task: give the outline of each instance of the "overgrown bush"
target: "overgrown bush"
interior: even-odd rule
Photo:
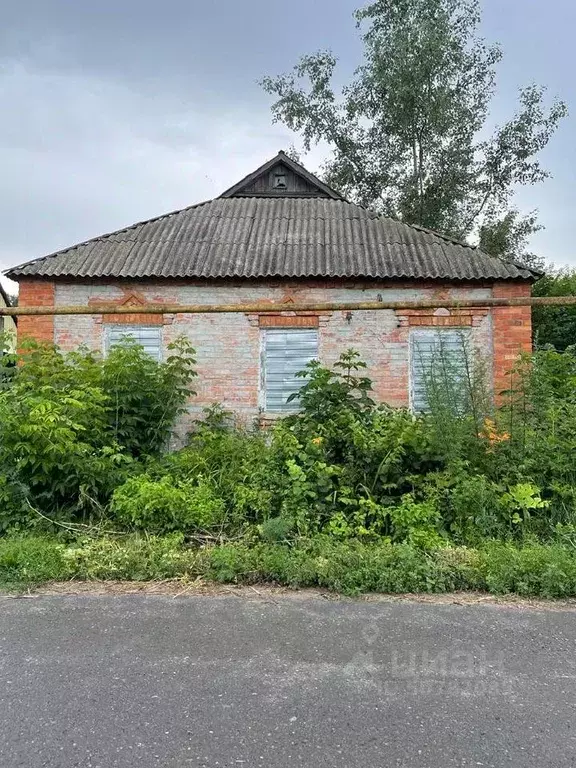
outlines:
[[[282,420],[268,433],[234,428],[228,415],[215,406],[191,435],[189,447],[149,464],[145,475],[130,480],[116,490],[111,509],[118,522],[130,528],[160,533],[172,530],[229,537],[245,536],[247,541],[286,542],[328,533],[335,540],[407,542],[428,551],[447,541],[476,546],[490,539],[517,541],[532,537],[553,539],[557,525],[575,524],[576,450],[575,363],[568,353],[542,352],[517,367],[504,407],[490,413],[477,368],[464,384],[467,394],[454,400],[454,383],[445,364],[429,398],[430,412],[418,414],[373,403],[364,363],[350,350],[329,370],[315,361],[302,374],[301,411]]]
[[[513,373],[513,384],[506,403],[500,410],[499,420],[509,439],[494,446],[493,451],[498,463],[498,476],[514,486],[528,484],[533,487],[535,496],[544,502],[526,507],[524,517],[533,533],[545,535],[557,524],[574,523],[576,515],[576,466],[573,459],[576,449],[576,356],[572,350],[561,353],[550,350],[542,350],[523,360]]]
[[[231,416],[216,405],[205,412],[205,419],[197,423],[195,431],[191,434],[188,446],[176,452],[170,453],[149,464],[144,475],[130,479],[114,493],[111,510],[120,522],[132,528],[157,532],[179,530],[186,533],[201,532],[216,535],[238,535],[269,517],[274,507],[273,500],[277,478],[272,476],[272,453],[266,434],[256,431],[249,431],[231,426]]]
[[[160,363],[151,358],[140,345],[128,338],[121,344],[114,347],[103,360],[98,361],[99,382],[106,399],[106,413],[114,440],[134,457],[158,455],[164,450],[178,416],[184,412],[188,398],[194,394],[190,386],[195,375],[195,351],[184,336],[167,345],[169,353],[165,361]]]
[[[172,531],[195,531],[204,532],[216,529],[225,523],[225,505],[223,500],[217,496],[213,485],[201,476],[191,480],[176,481],[166,475],[155,481],[148,475],[142,475],[132,478],[115,490],[111,506],[112,513],[121,525],[153,533],[166,533]]]
[[[75,518],[102,513],[113,490],[126,479],[137,456],[159,454],[166,443],[174,420],[185,405],[193,372],[193,351],[184,339],[170,346],[171,354],[164,364],[155,362],[137,345],[129,341],[112,349],[105,360],[85,349],[66,354],[51,346],[31,344],[23,355],[19,365],[11,368],[9,385],[0,390],[0,499],[4,502],[0,511],[0,530],[29,523],[36,510],[51,518]]]
[[[452,545],[484,549],[487,540],[516,545],[536,542],[576,541],[576,355],[544,350],[520,361],[512,372],[504,403],[493,407],[480,360],[473,360],[451,372],[450,361],[437,361],[439,375],[431,374],[427,412],[417,414],[374,403],[364,364],[353,350],[346,351],[331,369],[314,361],[302,374],[299,411],[264,431],[235,426],[231,415],[214,405],[194,427],[186,447],[173,453],[164,452],[173,422],[185,406],[193,375],[193,351],[181,341],[165,363],[154,363],[138,345],[128,342],[103,360],[86,350],[64,355],[54,348],[32,347],[24,364],[10,371],[0,392],[0,532],[44,527],[49,519],[65,527],[97,518],[110,530],[160,535],[175,532],[190,542],[241,542],[230,557],[239,558],[244,550],[273,548],[274,556],[284,563],[286,547],[302,552],[306,542],[322,540],[331,557],[350,556],[357,544],[381,547],[380,554],[408,546],[418,583],[418,563]]]
[[[370,397],[371,381],[362,374],[365,365],[354,351],[347,351],[331,370],[312,362],[304,373],[306,380],[300,392],[301,412],[284,419],[274,430],[271,447],[272,470],[268,473],[276,486],[274,514],[292,521],[298,534],[307,536],[325,530],[338,537],[394,535],[399,529],[390,513],[395,506],[408,503],[407,496],[414,488],[413,476],[436,468],[438,459],[432,448],[425,421],[404,410],[375,404]],[[431,530],[428,520],[424,527]]]

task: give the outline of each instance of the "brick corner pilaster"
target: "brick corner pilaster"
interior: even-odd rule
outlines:
[[[55,306],[55,285],[53,281],[28,278],[21,278],[19,284],[18,306],[22,307],[39,306]],[[18,340],[19,346],[24,339],[33,339],[39,342],[54,343],[54,315],[27,316],[21,315],[18,322]]]
[[[510,307],[494,307],[492,311],[494,340],[493,345],[493,359],[494,393],[497,404],[501,399],[501,393],[510,387],[510,372],[522,353],[531,353],[532,347],[531,306],[512,306]],[[510,282],[503,281],[493,284],[493,297],[498,298],[512,298],[529,297],[531,292],[531,285],[527,282]]]

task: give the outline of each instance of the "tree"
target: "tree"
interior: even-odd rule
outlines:
[[[559,351],[564,351],[567,347],[576,345],[576,306],[572,305],[565,306],[535,306],[532,313],[533,329],[535,344],[539,347],[550,345]],[[534,296],[576,296],[576,269],[565,268],[557,270],[552,269],[542,278],[535,283],[532,292]]]
[[[508,247],[510,235],[535,225],[534,213],[523,221],[510,205],[515,185],[536,184],[549,176],[537,158],[567,111],[563,102],[556,100],[546,109],[543,88],[531,84],[520,91],[518,112],[488,138],[482,138],[486,131],[491,100],[494,93],[496,67],[502,56],[499,46],[486,44],[477,34],[480,17],[478,0],[377,0],[355,13],[364,46],[364,57],[350,84],[337,93],[334,84],[337,59],[330,51],[303,56],[290,73],[262,80],[263,89],[277,98],[272,108],[274,119],[300,134],[306,151],[319,142],[327,143],[333,153],[324,168],[326,181],[351,200],[394,217],[464,239],[486,227],[484,238],[492,247]]]
[[[486,253],[497,256],[505,254],[510,258],[534,269],[543,271],[545,267],[544,259],[529,251],[528,244],[530,236],[544,227],[537,223],[536,210],[522,217],[517,208],[512,208],[499,217],[491,217],[488,212],[479,228],[479,247]]]

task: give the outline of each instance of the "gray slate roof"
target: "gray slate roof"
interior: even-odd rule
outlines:
[[[14,279],[26,276],[61,278],[185,278],[343,277],[438,279],[461,280],[506,279],[534,279],[538,274],[517,264],[487,255],[477,249],[432,232],[385,217],[335,197],[245,197],[239,184],[224,194],[240,195],[222,197],[139,223],[113,233],[101,236],[8,270],[7,275]],[[286,165],[286,156],[282,154],[278,158]],[[289,167],[300,167],[290,160]],[[261,168],[269,169],[271,160]]]

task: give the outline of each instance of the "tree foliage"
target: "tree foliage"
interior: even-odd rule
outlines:
[[[546,260],[529,250],[529,242],[531,235],[543,228],[537,221],[536,210],[522,216],[516,208],[512,208],[498,217],[485,216],[483,221],[479,228],[479,247],[486,253],[497,256],[504,254],[513,259],[536,270],[544,270]]]
[[[576,306],[572,305],[564,306],[535,306],[532,313],[534,340],[538,347],[551,346],[560,351],[576,344]],[[556,270],[552,269],[533,286],[533,296],[576,296],[576,269],[567,268]]]
[[[464,240],[485,225],[484,242],[489,240],[491,249],[510,248],[510,236],[529,232],[536,225],[533,213],[524,222],[510,206],[515,186],[539,183],[549,175],[537,159],[567,110],[563,102],[555,101],[546,108],[543,88],[532,84],[520,89],[518,111],[488,137],[489,109],[495,89],[496,67],[502,56],[499,46],[488,44],[477,35],[480,21],[479,0],[377,0],[355,13],[364,48],[364,57],[351,82],[338,93],[335,85],[337,59],[329,50],[303,56],[290,73],[262,80],[263,88],[277,99],[272,108],[274,119],[300,134],[306,152],[316,143],[326,143],[333,152],[325,167],[325,180],[351,200],[413,224],[435,229]]]

